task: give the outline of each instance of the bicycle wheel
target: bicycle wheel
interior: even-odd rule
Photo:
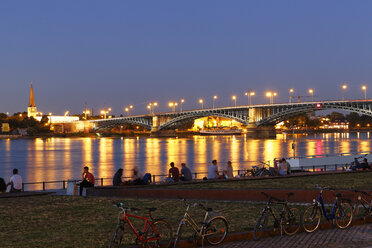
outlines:
[[[290,208],[292,209],[287,209],[287,210],[284,215],[284,219],[282,221],[282,226],[285,233],[290,236],[298,232],[299,229],[301,224],[301,214],[299,209],[297,208]]]
[[[310,233],[313,232],[319,227],[321,218],[321,211],[319,207],[315,205],[311,205],[305,210],[303,214],[302,221],[303,227],[305,231]]]
[[[353,219],[356,218],[362,218],[362,219],[370,215],[372,215],[372,209],[371,207],[367,205],[367,206],[360,205],[359,201],[358,203],[354,204],[353,209]]]
[[[120,223],[116,225],[115,231],[110,242],[109,248],[120,248],[120,247],[122,240],[124,232],[124,223]]]
[[[347,202],[341,202],[337,208],[335,212],[335,220],[336,224],[340,229],[344,229],[348,227],[351,223],[352,222],[353,214],[352,206]]]
[[[206,228],[204,232],[204,237],[209,244],[212,245],[217,245],[223,242],[227,235],[228,231],[228,224],[227,220],[223,217],[221,216],[217,216],[208,221]]]
[[[254,228],[253,233],[253,238],[255,241],[259,240],[262,236],[265,230],[268,220],[268,215],[266,211],[264,211],[260,216],[257,221]]]
[[[144,246],[149,248],[158,247],[170,247],[170,246],[172,239],[172,230],[171,226],[165,221],[163,220],[159,220],[152,223],[155,229],[155,231],[149,224],[146,231],[144,236],[144,240],[145,240],[152,239],[146,242],[144,242]]]

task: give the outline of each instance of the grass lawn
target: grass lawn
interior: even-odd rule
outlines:
[[[315,184],[332,187],[336,189],[359,189],[372,190],[371,181],[372,183],[372,172],[357,172],[353,173],[349,173],[318,175],[300,177],[280,178],[273,178],[261,180],[233,180],[229,181],[208,183],[190,184],[184,184],[164,186],[165,187],[183,189],[314,189]]]
[[[85,247],[107,247],[117,222],[118,208],[112,205],[113,201],[117,202],[122,201],[128,206],[137,208],[154,207],[159,208],[153,214],[154,218],[167,217],[174,233],[183,215],[185,208],[181,201],[173,200],[149,200],[106,198],[97,198],[91,197],[87,198],[70,196],[49,196],[25,197],[0,199],[0,247]],[[231,202],[207,202],[206,205],[213,208],[217,213],[221,213],[228,219],[231,232],[251,231],[263,205]],[[190,212],[192,216],[197,216],[197,223],[201,223],[204,213],[200,208],[196,207]],[[191,228],[185,227],[182,238],[192,237]],[[125,236],[125,244],[134,244],[134,236]],[[139,228],[143,222],[134,222]],[[147,213],[140,210],[139,215]]]

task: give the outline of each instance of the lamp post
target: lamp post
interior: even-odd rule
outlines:
[[[269,103],[272,104],[272,94],[273,96],[272,92],[267,92],[266,95],[269,99]]]
[[[346,84],[342,84],[342,101],[344,101],[344,92],[347,88],[347,85]]]
[[[274,103],[274,97],[278,95],[277,94],[275,91],[272,96],[272,103]]]
[[[235,95],[234,96],[233,94],[232,99],[235,103],[235,108],[237,104],[236,103],[237,99]]]
[[[109,108],[107,109],[101,110],[101,114],[103,115],[103,119],[106,119],[107,118],[107,114],[113,109]]]
[[[314,90],[313,89],[309,89],[308,93],[309,91],[309,95],[310,93],[312,97],[312,101],[314,101]]]
[[[172,109],[172,112],[175,112],[175,107],[179,105],[178,104],[177,102],[169,102],[169,107],[173,108]]]
[[[202,110],[204,108],[204,104],[202,103],[204,103],[203,99],[199,99],[199,103],[201,104]]]
[[[85,117],[85,120],[87,120],[87,116],[91,113],[90,112],[89,110],[84,110],[83,113]]]
[[[292,95],[294,91],[294,89],[292,88],[290,89],[289,90],[289,103],[293,102],[292,101],[293,96]]]
[[[149,108],[150,114],[154,114],[154,107],[155,107],[159,104],[156,102],[152,102],[147,105],[148,110]]]
[[[215,108],[215,100],[219,99],[218,98],[217,94],[216,96],[215,94],[213,97],[213,108]]]
[[[183,111],[183,107],[184,99],[181,99],[180,102],[180,111],[182,112]]]
[[[127,115],[130,116],[130,112],[132,108],[133,110],[133,105],[129,105],[131,106],[125,108],[125,112],[127,112]]]
[[[365,101],[367,97],[366,96],[366,92],[367,88],[364,84],[362,87],[362,90],[364,90],[364,99]]]
[[[255,92],[251,91],[249,92],[245,92],[245,94],[248,98],[248,104],[250,107],[251,103],[251,97],[255,95]]]

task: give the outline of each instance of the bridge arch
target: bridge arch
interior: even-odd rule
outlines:
[[[239,117],[222,113],[216,112],[203,112],[199,111],[201,112],[190,113],[182,115],[180,115],[166,122],[159,125],[159,130],[162,130],[170,128],[179,126],[187,122],[193,121],[200,118],[208,117],[212,117],[212,116],[216,117],[220,117],[228,119],[234,120],[245,125],[247,125],[247,120]]]
[[[97,131],[110,129],[121,125],[130,124],[140,126],[145,128],[149,130],[151,130],[152,126],[152,118],[132,118],[129,117],[125,118],[115,118],[97,121],[95,127],[93,128]]]
[[[320,105],[315,104],[311,104],[300,106],[295,106],[291,108],[284,109],[281,111],[273,112],[268,116],[258,121],[257,122],[257,126],[274,125],[280,122],[299,115],[313,112],[317,111],[333,109],[338,110],[342,110],[350,112],[354,112],[372,117],[372,107],[368,104],[353,104],[347,103],[343,104],[319,103]]]

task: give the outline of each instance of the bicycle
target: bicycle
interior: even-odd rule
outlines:
[[[214,209],[206,207],[200,203],[188,203],[184,198],[183,201],[186,206],[185,213],[179,224],[174,240],[173,244],[173,248],[177,248],[178,242],[181,238],[182,232],[183,227],[186,223],[190,225],[193,230],[195,234],[195,240],[196,236],[201,237],[203,245],[204,238],[208,244],[213,245],[217,245],[223,242],[226,237],[228,233],[228,223],[224,216],[217,216],[209,218],[210,213]],[[190,207],[200,206],[205,212],[204,220],[203,221],[201,227],[198,226],[193,218],[188,214]]]
[[[372,195],[364,191],[358,190],[354,190],[354,192],[358,193],[357,200],[354,204],[353,207],[354,211],[353,212],[353,216],[358,216],[359,214],[364,218],[372,215],[372,201],[370,202],[369,202],[364,198],[363,198],[361,194],[365,195],[366,196],[370,196]]]
[[[320,191],[319,195],[317,200],[313,199],[313,204],[304,211],[302,220],[303,220],[302,224],[305,231],[310,233],[315,231],[319,227],[321,219],[322,214],[329,221],[331,220],[336,223],[337,227],[341,229],[345,229],[351,224],[353,216],[353,210],[351,204],[345,200],[341,198],[341,193],[336,193],[336,198],[333,205],[332,212],[330,213],[326,210],[322,196],[323,190],[334,190],[330,188],[326,187],[322,187],[316,186]]]
[[[135,208],[129,208],[125,207],[123,203],[119,203],[115,205],[121,209],[118,216],[118,223],[115,229],[114,233],[110,242],[110,248],[119,248],[121,244],[123,238],[124,232],[124,224],[128,224],[128,225],[133,232],[136,237],[136,244],[140,243],[145,247],[160,247],[160,245],[167,247],[169,247],[172,240],[172,230],[170,225],[163,219],[153,219],[151,213],[157,209],[155,208],[146,208],[148,211],[147,217],[138,216],[127,213],[130,211],[138,211],[141,209]],[[132,223],[128,217],[139,219],[144,221],[143,231],[136,231],[139,230]]]
[[[262,236],[266,228],[268,221],[269,215],[270,213],[274,220],[274,228],[280,227],[281,235],[284,233],[290,236],[298,232],[301,224],[301,213],[299,209],[294,207],[290,208],[288,205],[288,198],[295,194],[291,192],[287,194],[287,200],[282,200],[269,195],[264,192],[260,192],[268,198],[268,200],[265,206],[262,210],[261,214],[256,223],[254,229],[253,233],[253,237],[255,241],[259,240]],[[273,204],[279,204],[284,206],[279,216],[277,216],[274,210],[271,206]]]

